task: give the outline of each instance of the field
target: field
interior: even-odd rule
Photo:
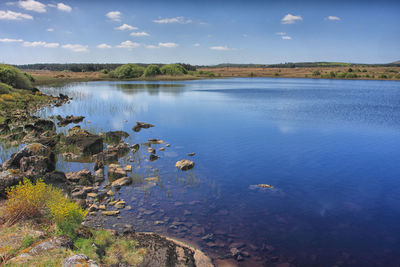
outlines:
[[[198,72],[211,73],[215,76],[220,77],[275,77],[298,78],[348,78],[357,79],[388,80],[386,79],[400,80],[400,67],[366,67],[356,66],[350,67],[312,67],[290,68],[260,68],[230,67],[213,68],[211,67],[198,69]]]

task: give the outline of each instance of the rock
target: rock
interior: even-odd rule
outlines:
[[[184,160],[179,161],[176,163],[176,167],[183,171],[191,169],[194,167],[194,162],[186,159],[182,159]]]
[[[94,173],[95,182],[100,182],[104,181],[104,169],[101,168],[101,169],[96,170]]]
[[[139,144],[135,144],[131,146],[132,152],[133,153],[137,152],[140,148],[140,145]]]
[[[150,154],[149,159],[150,161],[154,161],[160,158],[159,157],[159,156],[152,154]]]
[[[82,254],[76,254],[66,258],[63,262],[63,263],[62,267],[78,267],[82,266],[91,267],[98,267],[97,263],[95,261],[89,260],[89,259],[86,255]]]
[[[99,209],[102,210],[106,210],[106,206],[103,204],[99,206]]]
[[[89,185],[93,183],[94,181],[94,179],[90,171],[86,169],[83,170],[74,172],[72,172],[66,173],[66,177],[68,181],[75,183],[77,183],[83,185]]]
[[[160,181],[160,177],[156,176],[157,177],[148,177],[144,179],[145,181],[152,182],[159,182]]]
[[[125,167],[125,171],[128,172],[132,172],[132,165],[126,165]]]
[[[150,147],[148,149],[148,153],[154,154],[156,151],[154,148]]]
[[[73,247],[73,243],[71,239],[65,236],[55,236],[37,244],[27,251],[25,253],[32,255],[32,256],[37,255],[43,252],[56,248],[64,247],[68,248],[72,248]]]
[[[100,136],[92,134],[87,131],[82,129],[78,126],[74,126],[76,127],[71,128],[68,133],[65,139],[65,146],[74,146],[79,153],[79,154],[84,156],[96,154],[102,152],[103,148],[103,140]]]
[[[152,127],[154,127],[154,125],[142,122],[136,122],[136,125],[131,129],[135,132],[139,132],[142,129],[146,129]]]
[[[206,235],[201,238],[201,239],[205,241],[213,241],[214,239],[214,235],[212,234],[208,234]]]
[[[196,154],[193,152],[191,153],[189,153],[188,156],[194,156]]]
[[[113,211],[102,211],[102,215],[109,216],[116,216],[121,212],[117,210]]]
[[[161,151],[165,151],[165,149],[166,148],[162,147],[158,149]]]
[[[261,188],[268,188],[270,189],[275,188],[271,185],[267,184],[258,184],[257,186]]]
[[[53,121],[40,119],[35,122],[33,126],[41,132],[44,132],[48,130],[53,131],[57,130],[56,129],[56,126]]]
[[[125,138],[129,137],[129,134],[127,132],[121,131],[111,131],[104,133],[100,133],[100,136],[103,137],[104,142],[109,143],[118,143],[123,139],[121,138]]]
[[[85,190],[79,190],[71,193],[71,197],[74,199],[86,199],[87,193]]]
[[[123,209],[124,208],[126,204],[125,201],[118,201],[118,202],[114,204],[114,207],[118,209]]]
[[[124,177],[128,176],[127,175],[126,171],[120,166],[122,165],[114,164],[110,164],[108,170],[108,176],[110,180],[115,180]]]
[[[75,123],[76,124],[82,122],[85,117],[83,116],[75,116],[77,117],[70,115],[71,116],[66,116],[66,118],[62,118],[59,114],[57,117],[57,119],[60,121],[56,124],[60,127],[66,126],[67,125],[71,123]]]
[[[117,188],[119,188],[123,186],[128,185],[132,183],[132,179],[131,179],[127,177],[123,177],[121,178],[116,180],[112,182],[111,186]]]
[[[93,198],[97,198],[98,194],[96,193],[89,193],[88,192],[87,197]]]
[[[89,210],[90,212],[95,211],[96,211],[100,208],[95,204],[91,204],[93,205],[89,206]]]
[[[4,135],[9,134],[11,130],[10,131],[10,127],[6,124],[0,124],[0,135]]]
[[[239,249],[245,247],[246,245],[245,243],[239,242],[234,242],[236,243],[232,243],[229,247],[231,248],[235,248]]]
[[[116,194],[111,190],[109,190],[109,192],[108,190],[106,194],[109,196],[113,196]]]
[[[162,144],[165,142],[163,140],[157,139],[150,139],[147,141],[151,144]]]
[[[0,172],[0,197],[5,199],[6,195],[7,189],[12,186],[16,185],[23,180],[23,176],[21,172],[17,169],[10,169]]]

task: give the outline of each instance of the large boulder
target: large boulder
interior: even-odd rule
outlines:
[[[85,156],[93,155],[99,153],[103,150],[103,140],[100,136],[92,134],[87,131],[82,129],[78,126],[74,126],[76,127],[71,128],[68,133],[65,139],[65,144],[67,147],[72,146],[80,155]]]
[[[77,183],[83,185],[88,185],[93,183],[94,182],[94,178],[89,170],[84,169],[84,170],[74,172],[70,172],[65,174],[67,180],[73,183]]]
[[[185,171],[186,170],[192,169],[194,166],[195,165],[194,162],[186,159],[183,159],[183,160],[176,162],[176,167],[181,170]]]

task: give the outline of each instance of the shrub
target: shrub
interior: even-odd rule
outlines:
[[[147,77],[151,77],[156,76],[161,74],[161,71],[159,66],[157,65],[149,65],[149,67],[148,65],[144,71],[144,76]]]
[[[0,82],[0,94],[8,94],[12,91],[12,87],[7,84]]]
[[[314,76],[318,76],[321,75],[320,71],[316,70],[317,71],[313,71],[312,75]]]
[[[0,65],[0,82],[7,84],[15,88],[24,89],[30,89],[34,86],[32,86],[32,81],[34,81],[33,77],[31,75],[22,73],[20,70],[14,67],[7,65]]]
[[[359,76],[357,74],[353,73],[347,73],[346,76],[346,78],[356,78]]]
[[[387,75],[383,74],[380,74],[378,77],[378,78],[383,79],[387,79],[388,78]]]
[[[348,72],[353,72],[353,70],[354,69],[350,68],[349,67]]]
[[[330,73],[330,77],[333,78],[337,77],[336,76],[335,72],[331,71]]]
[[[279,76],[279,73],[274,73],[274,76]]]
[[[161,73],[165,75],[177,76],[181,76],[182,75],[187,74],[187,70],[182,66],[179,64],[169,64],[161,67]]]
[[[117,68],[112,72],[110,74],[111,77],[121,79],[138,78],[142,76],[144,72],[144,68],[139,66],[135,64],[126,64]]]
[[[398,74],[394,77],[397,79],[400,79],[400,74]]]
[[[368,72],[367,69],[363,69],[362,72]]]
[[[23,182],[21,182],[16,186],[10,188],[7,194],[8,198],[7,205],[7,212],[9,217],[11,221],[15,221],[19,219],[32,218],[40,214],[45,205],[45,201],[47,196],[47,186],[43,181],[39,180],[34,184],[26,178],[24,178]]]
[[[46,200],[46,206],[50,214],[57,226],[60,233],[70,235],[68,236],[74,237],[75,230],[81,223],[86,216],[87,212],[80,208],[77,203],[73,202],[65,196],[63,192],[58,189],[47,185],[48,193],[48,197]]]
[[[14,223],[17,219],[32,218],[44,213],[48,213],[56,224],[60,233],[67,234],[74,237],[74,232],[83,220],[87,213],[87,212],[81,209],[78,205],[67,198],[60,189],[54,188],[50,185],[46,185],[40,178],[36,183],[32,183],[29,179],[24,178],[23,182],[21,182],[16,186],[10,188],[7,194],[8,198],[7,205],[7,212],[10,219]]]

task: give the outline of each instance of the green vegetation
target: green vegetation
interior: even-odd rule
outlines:
[[[383,79],[387,79],[388,77],[388,76],[384,74],[380,74],[378,77],[378,78]]]
[[[188,73],[187,72],[187,71],[182,65],[178,64],[169,64],[161,67],[161,73],[165,75],[176,76],[181,76]]]
[[[31,89],[33,88],[32,83],[34,79],[30,74],[24,73],[22,72],[18,69],[9,65],[0,65],[0,82],[19,89]]]
[[[125,64],[115,69],[114,71],[110,72],[110,76],[113,78],[123,79],[138,78],[142,76],[144,72],[144,68],[139,66],[135,64]]]
[[[313,71],[312,75],[314,76],[318,76],[321,75],[320,71],[316,70],[317,71]]]
[[[3,94],[7,94],[11,93],[11,92],[13,88],[7,84],[0,82],[0,95]]]
[[[161,75],[161,71],[159,66],[157,65],[149,65],[149,67],[148,65],[144,71],[144,76],[147,77],[153,77],[159,75]]]

